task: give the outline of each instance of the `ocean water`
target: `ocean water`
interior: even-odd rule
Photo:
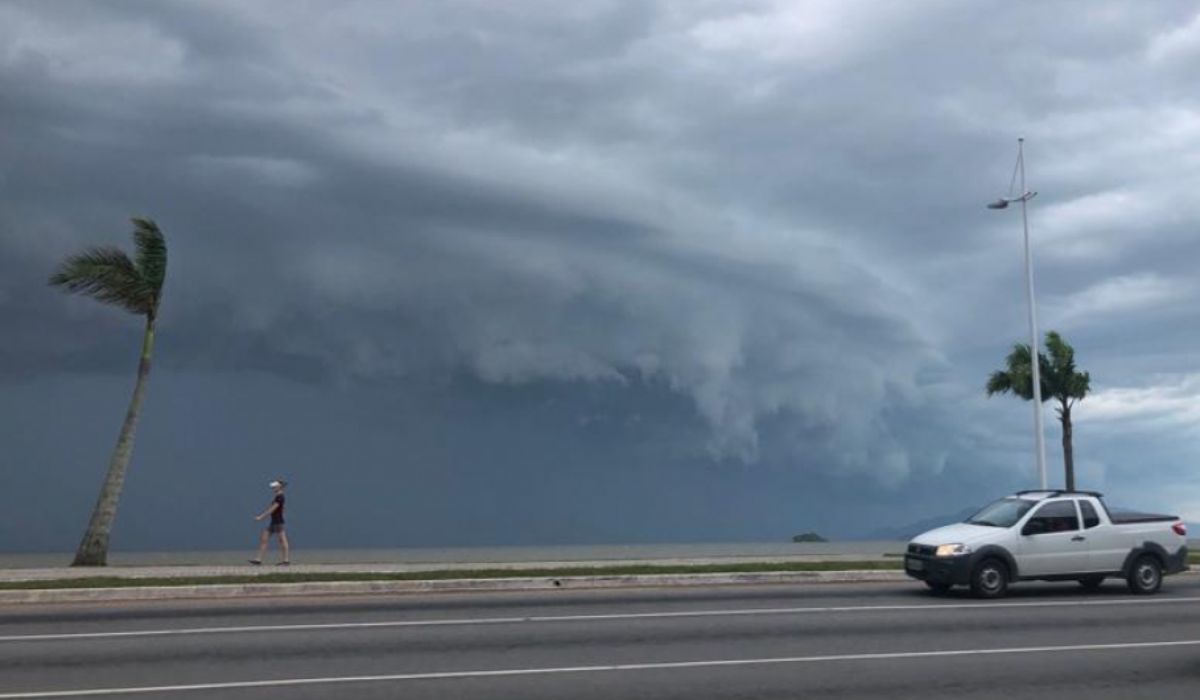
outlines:
[[[873,557],[903,552],[905,543],[893,541],[849,541],[822,543],[712,543],[478,547],[373,549],[305,549],[301,546],[293,549],[293,560],[309,564],[393,564],[565,562],[652,559],[704,559],[809,556],[840,558]],[[220,565],[232,562],[241,563],[253,549],[232,551],[110,552],[110,565],[139,566]],[[34,568],[64,566],[71,562],[72,553],[0,553],[0,568]]]

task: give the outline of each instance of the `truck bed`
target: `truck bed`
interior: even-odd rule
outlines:
[[[1109,513],[1111,522],[1115,525],[1144,523],[1155,522],[1162,522],[1178,520],[1178,516],[1117,510]]]

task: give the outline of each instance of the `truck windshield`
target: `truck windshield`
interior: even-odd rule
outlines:
[[[1007,528],[1014,525],[1035,505],[1034,501],[1018,498],[1004,498],[985,507],[967,520],[969,524]]]

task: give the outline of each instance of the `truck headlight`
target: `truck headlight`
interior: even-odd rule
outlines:
[[[952,544],[947,544],[938,546],[935,553],[937,557],[950,557],[968,554],[972,551],[968,545],[957,543]]]

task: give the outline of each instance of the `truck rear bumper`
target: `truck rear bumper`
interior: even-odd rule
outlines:
[[[1185,545],[1180,547],[1177,552],[1167,557],[1164,568],[1164,573],[1170,575],[1184,572],[1189,570],[1188,557],[1188,547]]]

